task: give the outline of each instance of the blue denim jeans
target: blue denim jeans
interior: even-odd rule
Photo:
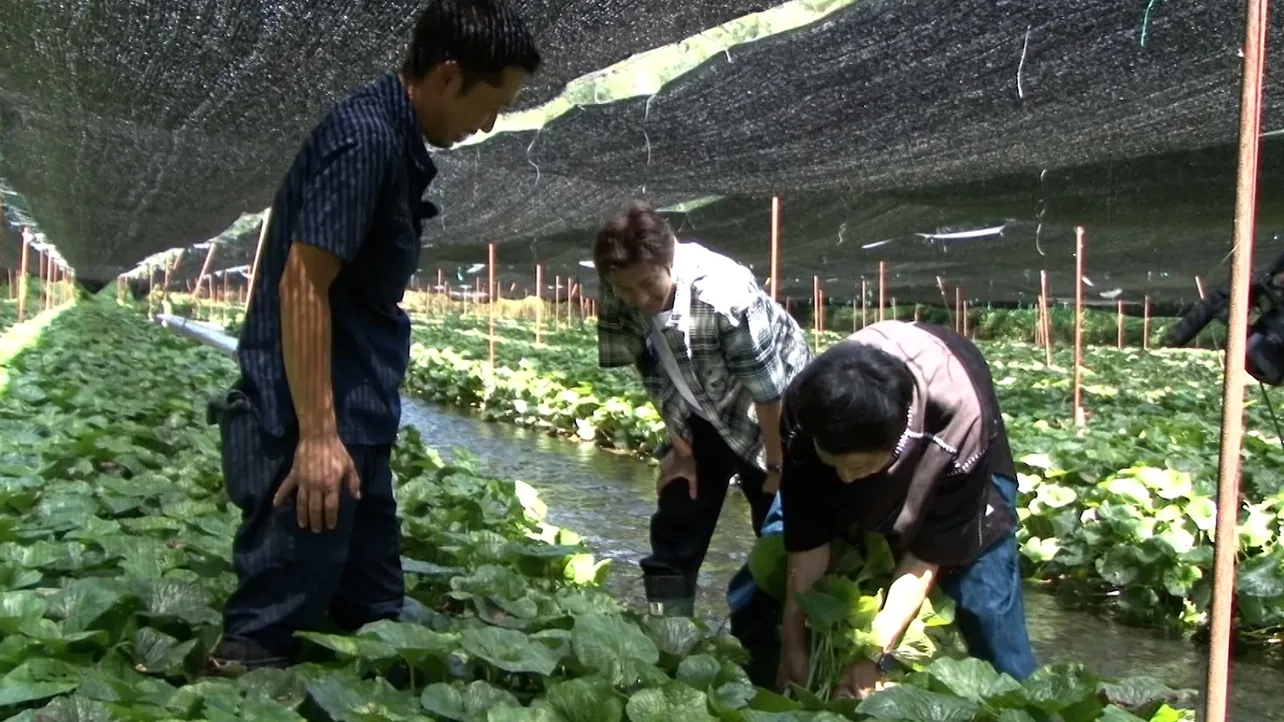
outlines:
[[[990,662],[997,670],[1020,680],[1027,678],[1037,667],[1026,626],[1019,553],[1014,532],[992,545],[969,566],[945,573],[939,581],[942,590],[956,602],[956,625],[966,641],[970,655]],[[1016,481],[996,474],[993,482],[1015,515]]]
[[[989,662],[998,670],[1020,680],[1027,678],[1037,666],[1027,633],[1022,592],[1022,583],[1015,534],[1011,534],[991,546],[969,566],[945,572],[939,583],[943,591],[956,602],[956,625],[968,646],[971,655]],[[731,613],[731,630],[751,654],[750,677],[755,684],[770,685],[779,651],[779,629],[784,605],[755,586],[746,564],[734,576],[728,586],[727,598]],[[783,520],[778,493],[763,522],[761,536],[783,533]],[[1016,481],[997,474],[992,480],[1015,515]]]

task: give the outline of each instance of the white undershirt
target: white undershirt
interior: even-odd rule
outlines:
[[[672,312],[667,310],[652,317],[650,321],[651,327],[651,339],[662,366],[688,407],[691,412],[707,420],[708,418],[680,370],[673,352],[663,334],[662,329],[667,325]]]

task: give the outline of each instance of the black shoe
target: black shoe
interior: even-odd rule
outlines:
[[[228,675],[236,675],[250,670],[264,668],[285,668],[291,666],[294,661],[291,656],[275,653],[253,640],[234,637],[225,637],[211,654],[209,660],[211,674]]]

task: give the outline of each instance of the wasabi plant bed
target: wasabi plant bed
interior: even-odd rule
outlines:
[[[1003,678],[981,662],[929,655],[897,685],[857,705],[824,702],[800,690],[793,700],[751,687],[739,665],[744,653],[728,636],[712,636],[695,620],[641,618],[621,608],[596,586],[608,569],[585,551],[574,534],[542,523],[543,507],[527,485],[485,477],[468,460],[448,464],[407,430],[394,458],[411,602],[403,621],[374,623],[354,634],[307,633],[316,660],[284,670],[252,672],[231,680],[203,677],[203,659],[218,639],[220,603],[231,588],[230,545],[238,515],[222,491],[215,431],[203,421],[205,398],[226,388],[235,371],[228,359],[179,338],[108,302],[89,302],[66,310],[46,328],[37,345],[13,359],[11,382],[0,403],[0,719],[27,722],[86,720],[461,720],[567,722],[682,720],[1051,720],[1191,720],[1194,714],[1167,705],[1180,695],[1150,679],[1102,680],[1075,663],[1045,667],[1023,685]],[[397,690],[383,676],[398,662],[411,671],[410,687]]]
[[[992,366],[1021,475],[1022,548],[1026,575],[1054,586],[1066,601],[1111,613],[1126,622],[1191,634],[1207,624],[1220,404],[1220,355],[1206,350],[1089,348],[1086,352],[1084,402],[1090,422],[1083,430],[1070,425],[1071,349],[1062,343],[1048,369],[1041,349],[1025,343],[980,342]],[[546,325],[542,344],[536,345],[531,322],[497,319],[496,370],[491,376],[487,362],[488,318],[464,316],[417,319],[408,392],[430,400],[475,409],[486,418],[525,425],[618,450],[647,456],[663,438],[663,424],[630,369],[597,369],[593,324]],[[1236,625],[1243,646],[1277,647],[1284,632],[1284,558],[1279,539],[1284,530],[1284,459],[1275,427],[1257,389],[1249,389],[1239,537],[1241,556]],[[829,331],[811,336],[815,348],[823,349],[843,336]]]

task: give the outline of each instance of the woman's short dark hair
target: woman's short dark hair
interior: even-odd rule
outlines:
[[[417,19],[410,44],[402,65],[402,73],[411,78],[423,78],[439,63],[453,60],[459,64],[462,77],[461,92],[467,92],[479,81],[495,86],[502,85],[503,70],[515,66],[529,74],[537,72],[541,59],[531,35],[516,12],[502,0],[431,0]]]
[[[593,261],[600,277],[604,277],[613,271],[643,263],[671,267],[674,259],[676,240],[668,222],[645,202],[640,200],[632,200],[606,219],[597,234],[593,248]]]
[[[893,450],[904,432],[915,386],[914,377],[904,361],[872,345],[845,341],[836,345],[817,357],[795,380],[792,403],[800,427],[824,452],[836,454]]]

